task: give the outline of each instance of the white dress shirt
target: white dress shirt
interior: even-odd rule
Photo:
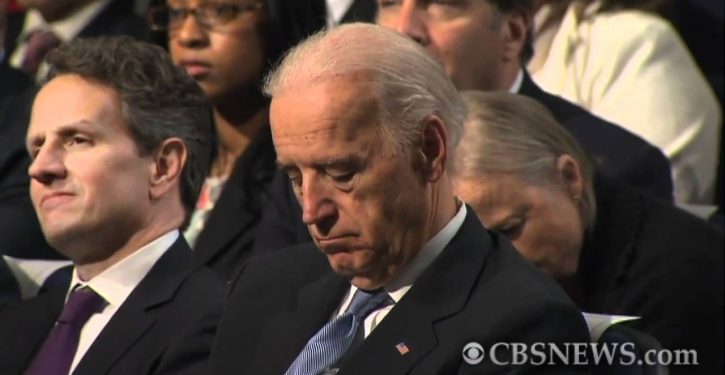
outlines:
[[[75,268],[72,277],[71,286],[68,292],[67,299],[71,291],[78,287],[89,287],[104,299],[107,303],[104,309],[99,313],[92,315],[81,330],[79,342],[69,373],[72,373],[89,348],[106,325],[131,293],[147,274],[153,266],[173,244],[180,235],[178,230],[172,230],[143,247],[102,272],[87,282],[81,281]]]
[[[536,53],[547,54],[538,59],[540,67],[529,66],[533,79],[546,91],[563,97],[582,106],[596,115],[628,129],[661,149],[671,162],[676,203],[712,203],[714,195],[722,112],[715,95],[678,34],[667,21],[651,14],[637,11],[623,11],[596,13],[602,2],[596,1],[582,11],[577,8],[575,0],[566,11],[548,48],[539,48]],[[543,19],[538,13],[536,19],[540,25]],[[539,12],[547,12],[546,5]]]
[[[328,27],[330,27],[338,25],[355,0],[326,0],[326,5],[327,13],[326,18]]]
[[[462,203],[456,214],[449,222],[446,226],[427,242],[421,250],[401,272],[394,280],[384,287],[385,290],[396,304],[403,298],[418,277],[440,254],[459,230],[463,223],[466,215],[466,206]],[[364,336],[367,337],[370,333],[387,315],[393,309],[394,304],[372,311],[366,318],[364,322]],[[350,289],[338,310],[332,317],[336,317],[342,315],[346,310],[358,288],[352,284]]]
[[[63,42],[69,41],[75,38],[91,20],[109,4],[111,0],[96,0],[81,7],[69,17],[48,24],[43,18],[39,11],[33,9],[29,9],[26,14],[22,30],[18,37],[15,49],[10,57],[9,64],[14,67],[20,69],[24,58],[27,45],[27,38],[30,33],[39,30],[46,30],[53,31],[58,38]],[[35,78],[38,80],[42,79],[47,73],[47,64],[42,63]]]
[[[523,69],[519,69],[517,73],[516,77],[512,85],[509,90],[509,93],[516,94],[520,92],[522,84],[523,84],[523,78],[524,76]]]

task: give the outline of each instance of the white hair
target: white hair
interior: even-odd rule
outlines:
[[[456,145],[462,132],[465,115],[465,107],[455,88],[446,75],[441,65],[430,57],[417,43],[402,34],[371,24],[351,23],[318,32],[291,50],[279,65],[266,77],[263,92],[272,97],[289,87],[329,80],[345,76],[362,74],[369,77],[378,101],[382,135],[387,142],[388,150],[394,154],[413,144],[420,139],[422,121],[433,114],[442,120],[448,134],[448,150]]]
[[[558,174],[556,164],[559,157],[566,154],[574,158],[579,165],[583,181],[583,191],[580,208],[588,225],[593,225],[596,212],[596,203],[593,186],[594,167],[588,156],[564,127],[557,122],[547,108],[538,102],[525,96],[502,92],[463,91],[461,95],[467,107],[468,117],[465,122],[464,138],[453,151],[449,171],[454,179],[476,178],[484,174],[502,173],[516,176],[533,185],[544,186],[556,183]]]

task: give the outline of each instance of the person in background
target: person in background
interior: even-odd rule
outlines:
[[[146,29],[142,19],[135,14],[133,1],[125,0],[17,0],[26,11],[9,15],[7,33],[5,37],[6,49],[11,66],[24,71],[37,81],[42,81],[47,70],[42,60],[46,53],[61,43],[80,37],[91,37],[121,35],[126,35],[142,40],[146,39]]]
[[[290,177],[303,210],[302,217],[315,242],[250,259],[235,279],[213,348],[211,373],[218,375],[246,373],[315,375],[329,373],[392,374],[480,374],[533,371],[529,364],[501,367],[489,358],[474,366],[464,363],[461,351],[470,340],[489,348],[495,342],[587,342],[589,338],[582,316],[555,283],[520,257],[505,239],[484,229],[471,211],[453,195],[446,171],[450,147],[457,142],[466,112],[458,94],[439,65],[409,38],[372,24],[352,23],[322,31],[296,47],[270,75],[264,89],[272,98],[270,109],[271,128],[279,165]],[[586,368],[562,368],[561,363],[537,369],[537,373],[575,373]]]
[[[0,314],[0,373],[9,375],[86,374],[203,374],[225,295],[225,285],[214,273],[195,264],[191,250],[179,232],[194,206],[211,158],[211,126],[208,116],[209,107],[203,92],[183,70],[175,66],[163,49],[125,37],[112,38],[78,39],[51,52],[48,57],[50,69],[49,81],[42,87],[35,99],[26,145],[32,160],[29,170],[31,198],[48,243],[73,261],[72,282],[66,290],[50,292],[7,307]]]
[[[20,70],[10,66],[4,43],[6,0],[0,0],[0,255],[3,269],[13,271],[5,280],[12,280],[14,290],[20,288],[20,297],[34,296],[50,275],[69,263],[45,241],[29,195],[28,186],[30,180],[27,171],[30,159],[25,148],[25,140],[32,104],[36,91],[35,84],[29,76]],[[70,279],[69,272],[65,272],[66,280]]]
[[[406,35],[424,47],[428,53],[443,65],[447,74],[458,90],[509,91],[532,97],[547,107],[561,124],[575,137],[605,175],[615,178],[668,202],[672,202],[672,181],[669,163],[661,151],[637,136],[614,124],[592,115],[577,105],[541,90],[530,77],[523,65],[532,54],[529,26],[533,0],[469,0],[436,2],[419,0],[397,0],[393,1],[379,1],[377,23]],[[259,228],[255,250],[265,251],[308,241],[310,237],[300,220],[300,210],[285,174],[279,173],[270,190],[273,197],[265,208]]]
[[[676,30],[655,12],[666,0],[574,0],[560,1],[538,0],[534,32],[534,55],[527,67],[533,78],[543,89],[576,103],[599,116],[622,126],[660,148],[671,162],[676,202],[688,204],[712,204],[714,200],[722,122],[721,107],[711,87]]]
[[[263,76],[287,49],[311,33],[324,27],[325,8],[323,3],[318,7],[295,0],[226,0],[222,1],[168,0],[160,4],[153,4],[149,11],[153,29],[165,31],[169,51],[174,62],[183,68],[201,87],[212,104],[214,122],[218,145],[216,154],[185,236],[192,245],[199,260],[219,272],[226,281],[231,277],[232,273],[249,255],[262,206],[267,197],[266,190],[276,169],[276,158],[269,129],[269,99],[263,95],[260,88]]]
[[[558,281],[583,312],[640,316],[632,327],[654,336],[668,349],[696,349],[700,367],[671,367],[672,374],[695,372],[705,374],[723,373],[723,295],[723,235],[698,218],[672,206],[664,204],[598,174],[577,143],[542,105],[526,97],[505,93],[463,92],[468,111],[463,137],[453,153],[450,168],[455,194],[471,205],[486,226],[507,236],[524,257]]]

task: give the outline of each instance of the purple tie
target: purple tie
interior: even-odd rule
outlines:
[[[33,361],[26,371],[24,375],[68,375],[78,345],[81,329],[92,315],[101,311],[105,304],[104,299],[89,288],[78,288],[71,293],[55,325],[41,347]]]
[[[54,32],[47,30],[37,30],[30,33],[27,38],[27,43],[25,55],[21,65],[21,69],[31,76],[35,76],[39,67],[45,56],[50,50],[61,44],[61,40],[59,38]]]

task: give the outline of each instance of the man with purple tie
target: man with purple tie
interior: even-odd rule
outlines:
[[[29,169],[31,198],[47,242],[74,262],[70,289],[46,293],[3,310],[0,319],[0,373],[33,375],[102,374],[203,374],[224,296],[224,284],[210,271],[196,267],[189,247],[179,232],[192,211],[211,157],[209,108],[199,87],[158,47],[121,37],[72,41],[49,54],[50,76],[35,98],[26,144],[32,161]]]

